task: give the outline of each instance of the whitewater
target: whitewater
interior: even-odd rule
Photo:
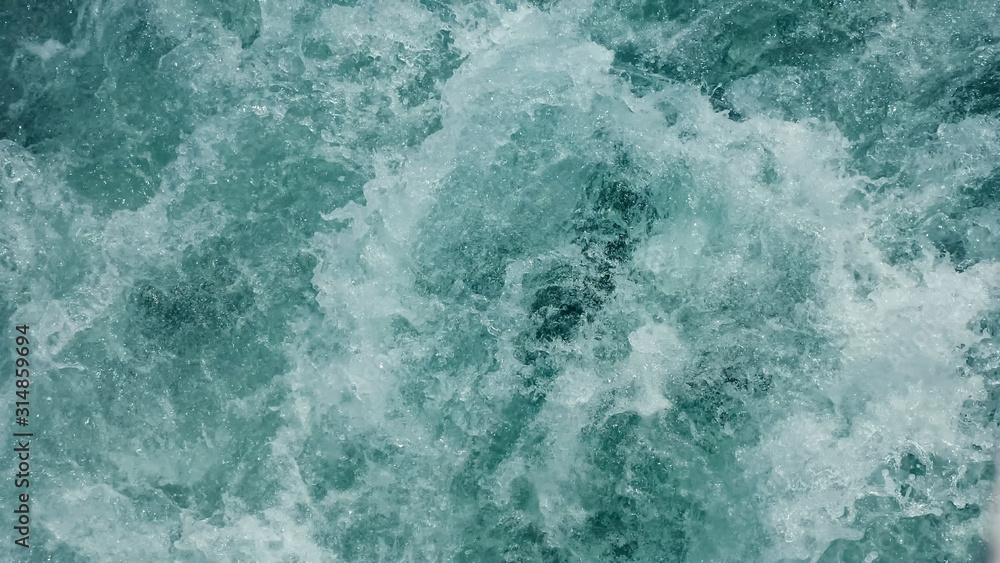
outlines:
[[[2,560],[60,562],[933,562],[987,561],[993,524],[1000,375],[1000,5],[992,0],[85,0],[24,2],[0,1],[0,363]],[[16,544],[18,436],[31,435],[30,548]],[[30,359],[30,416],[18,423],[15,361]],[[30,355],[18,353],[16,326],[29,326]]]

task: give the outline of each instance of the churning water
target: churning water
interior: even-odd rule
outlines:
[[[489,562],[664,561],[957,562],[985,560],[1000,392],[1000,7],[994,0],[53,0],[0,1],[0,291],[3,461],[3,559],[60,562]],[[15,425],[15,326],[30,325],[30,421]],[[17,431],[31,430],[30,489],[15,489]],[[30,491],[30,548],[14,545],[16,494]]]

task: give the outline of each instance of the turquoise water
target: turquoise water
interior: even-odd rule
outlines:
[[[28,324],[31,343],[31,548],[14,546],[15,386],[11,368],[2,383],[4,560],[71,562],[584,561],[985,562],[1000,392],[1000,8],[993,0],[675,0],[394,1],[308,0],[6,0],[0,8],[0,361],[15,362],[15,325]]]

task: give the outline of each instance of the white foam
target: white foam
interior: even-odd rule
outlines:
[[[47,61],[67,47],[60,42],[53,39],[49,39],[41,44],[34,43],[26,44],[24,48],[30,53],[40,58],[44,61]]]

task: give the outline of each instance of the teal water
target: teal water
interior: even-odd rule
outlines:
[[[14,376],[8,368],[2,378],[3,560],[60,562],[597,561],[622,562],[985,562],[1000,392],[1000,9],[993,0],[562,0],[449,2],[442,0],[6,0],[0,11],[0,362],[14,363],[14,325],[31,326],[31,547],[14,546]]]

